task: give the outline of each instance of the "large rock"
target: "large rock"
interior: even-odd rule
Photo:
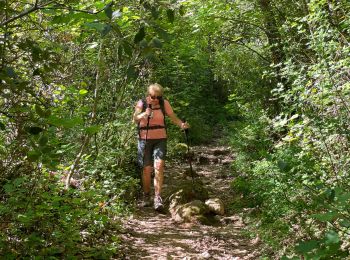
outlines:
[[[211,212],[217,215],[224,215],[225,211],[224,206],[224,204],[222,200],[218,198],[212,198],[207,200],[206,199],[205,203],[208,207],[210,211]]]
[[[172,218],[177,222],[186,222],[201,221],[205,214],[209,213],[209,208],[207,207],[205,203],[199,200],[195,200],[193,201],[192,201],[174,208],[173,209],[172,214]]]
[[[205,188],[202,182],[197,181],[193,183],[189,182],[183,183],[170,197],[169,211],[171,214],[173,219],[178,222],[191,222],[198,219],[203,218],[203,214],[207,214],[209,211],[208,207],[206,206],[204,202],[208,197],[208,192]]]

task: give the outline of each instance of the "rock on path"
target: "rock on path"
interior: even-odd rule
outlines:
[[[123,259],[209,259],[229,259],[234,260],[259,259],[259,242],[258,238],[250,239],[245,236],[243,231],[245,227],[241,217],[227,210],[225,216],[216,216],[217,224],[212,226],[202,225],[198,223],[175,223],[171,218],[170,214],[160,214],[156,212],[151,208],[138,208],[133,215],[123,221],[122,249]],[[229,149],[225,147],[211,145],[209,146],[199,146],[192,149],[195,155],[193,167],[201,180],[207,185],[210,197],[216,197],[221,199],[227,208],[234,194],[230,186],[232,179],[229,174],[230,167],[233,157]],[[165,193],[185,178],[183,172],[186,165],[183,161],[182,165],[175,163],[169,165],[166,169],[163,195],[165,200],[169,194]]]

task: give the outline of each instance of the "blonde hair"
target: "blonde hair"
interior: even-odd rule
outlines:
[[[164,91],[163,92],[163,88],[160,84],[156,83],[152,83],[154,84],[150,84],[147,89],[149,93],[150,90],[152,90],[162,96]]]

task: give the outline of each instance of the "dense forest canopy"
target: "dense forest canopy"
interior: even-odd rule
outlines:
[[[131,120],[135,104],[144,94],[148,83],[157,82],[164,86],[166,97],[171,100],[177,114],[190,122],[192,143],[207,143],[219,128],[237,155],[232,168],[232,189],[242,194],[241,203],[231,203],[234,208],[252,207],[258,210],[248,218],[253,220],[252,232],[258,232],[271,250],[266,252],[267,256],[290,259],[302,255],[307,259],[343,259],[349,256],[350,240],[349,183],[350,143],[350,98],[350,2],[346,0],[304,0],[300,1],[272,0],[177,0],[102,1],[30,0],[20,1],[0,0],[0,145],[0,255],[10,258],[34,256],[110,258],[118,254],[118,217],[130,211],[139,188],[138,171],[135,162],[136,127]],[[180,154],[181,134],[169,125],[169,155],[174,158]]]

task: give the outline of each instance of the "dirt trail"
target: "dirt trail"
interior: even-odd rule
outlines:
[[[204,225],[197,223],[187,223],[179,224],[174,222],[171,218],[170,214],[160,214],[154,211],[152,207],[138,209],[135,214],[124,221],[123,250],[123,259],[229,259],[233,260],[254,259],[259,259],[259,241],[257,238],[249,239],[244,233],[245,226],[240,215],[230,211],[229,206],[230,201],[234,195],[230,185],[233,178],[229,176],[230,164],[234,159],[228,147],[214,145],[193,147],[192,149],[195,155],[193,167],[199,177],[206,185],[209,191],[210,197],[218,197],[225,203],[225,216],[217,216],[217,224],[212,226]],[[166,170],[163,197],[166,201],[170,187],[174,187],[184,180],[184,168],[189,167],[183,161],[181,164],[173,162],[167,166]]]

